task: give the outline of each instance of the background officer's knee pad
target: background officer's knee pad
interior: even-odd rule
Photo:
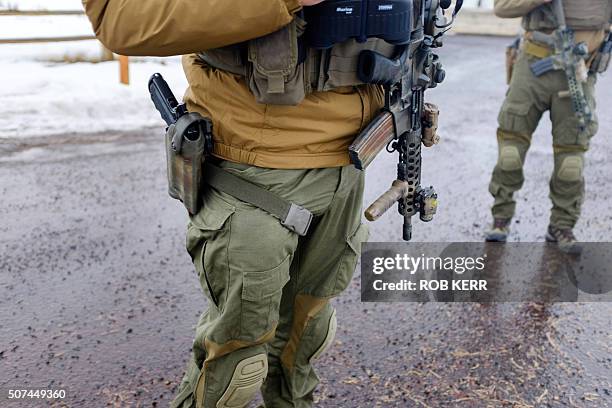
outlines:
[[[242,408],[247,406],[252,400],[262,385],[268,371],[268,362],[266,353],[261,353],[254,356],[243,359],[237,364],[229,384],[216,406],[218,408]]]
[[[522,161],[519,150],[516,146],[502,146],[500,151],[499,160],[499,165],[502,170],[507,171],[514,171],[522,169]]]
[[[582,177],[584,163],[581,156],[570,156],[564,158],[561,163],[557,172],[557,176],[561,181],[572,182],[580,181]]]
[[[321,331],[324,336],[321,343],[310,358],[310,361],[313,361],[317,359],[330,348],[332,344],[336,334],[337,328],[337,323],[336,310],[332,308],[332,312],[326,323],[326,330]]]

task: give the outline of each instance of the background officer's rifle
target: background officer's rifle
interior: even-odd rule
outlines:
[[[560,96],[571,97],[573,109],[578,119],[580,131],[584,131],[594,117],[586,98],[582,84],[586,81],[588,73],[585,62],[588,56],[588,46],[583,42],[576,44],[574,31],[567,26],[563,6],[561,0],[553,0],[552,6],[555,17],[559,26],[551,35],[536,31],[532,32],[532,41],[548,45],[553,51],[553,56],[542,59],[531,65],[531,69],[534,75],[539,77],[551,71],[560,70],[565,72],[568,83],[568,91],[560,93]]]

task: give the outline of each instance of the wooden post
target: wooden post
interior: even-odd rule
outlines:
[[[129,60],[127,56],[119,56],[120,70],[120,83],[127,85],[129,85]]]

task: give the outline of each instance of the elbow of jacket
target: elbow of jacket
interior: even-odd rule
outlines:
[[[164,57],[172,55],[180,55],[183,53],[170,53],[166,50],[160,47],[153,47],[149,44],[144,42],[135,42],[125,41],[125,39],[118,39],[111,36],[99,35],[95,35],[101,43],[109,50],[116,54],[126,56],[147,56]]]
[[[122,44],[115,39],[111,36],[107,36],[103,33],[97,32],[96,37],[102,44],[106,48],[114,53],[121,55],[127,55],[128,50],[126,49],[125,44]]]
[[[109,50],[116,54],[127,56],[136,56],[141,54],[137,52],[139,48],[137,44],[132,44],[124,38],[120,38],[112,33],[105,30],[97,30],[95,34],[96,38]]]

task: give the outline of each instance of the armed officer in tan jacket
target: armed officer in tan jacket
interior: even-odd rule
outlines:
[[[247,406],[261,387],[266,407],[311,407],[318,379],[311,364],[333,343],[337,316],[329,301],[347,288],[353,274],[362,241],[366,240],[367,231],[360,218],[364,175],[349,164],[348,147],[356,135],[371,121],[383,104],[381,88],[360,83],[355,72],[358,52],[369,48],[390,56],[393,46],[374,38],[362,44],[350,39],[327,50],[309,49],[299,40],[304,28],[300,10],[323,0],[144,0],[83,0],[97,37],[110,49],[120,54],[158,56],[183,55],[183,67],[190,86],[184,97],[188,109],[212,119],[214,132],[214,155],[220,168],[278,197],[273,199],[259,191],[261,208],[213,187],[205,191],[201,210],[192,216],[187,235],[187,245],[210,305],[197,324],[192,356],[172,407],[234,408]],[[291,203],[288,217],[280,222],[274,206]],[[304,221],[304,213],[313,214],[310,225]]]
[[[548,241],[557,242],[562,250],[573,252],[581,250],[572,231],[579,217],[584,195],[584,182],[583,173],[585,153],[588,149],[590,139],[596,134],[598,126],[595,110],[595,86],[597,73],[603,71],[607,67],[593,65],[612,20],[612,0],[561,0],[567,26],[574,32],[576,45],[582,42],[589,48],[584,69],[584,82],[579,83],[583,90],[586,110],[593,116],[581,126],[580,119],[568,90],[568,78],[565,71],[557,67],[539,76],[534,75],[533,64],[555,55],[555,50],[550,45],[538,41],[538,33],[549,34],[559,27],[560,23],[554,11],[554,0],[495,0],[495,10],[497,16],[504,18],[523,17],[522,25],[526,32],[518,57],[514,65],[509,88],[498,119],[499,123],[497,134],[499,149],[499,158],[493,174],[489,189],[495,200],[492,209],[494,220],[493,226],[486,236],[487,241],[506,241],[516,204],[513,194],[523,186],[523,166],[532,136],[544,112],[549,111],[552,124],[554,159],[554,169],[550,182],[550,197],[553,205],[546,237]]]

